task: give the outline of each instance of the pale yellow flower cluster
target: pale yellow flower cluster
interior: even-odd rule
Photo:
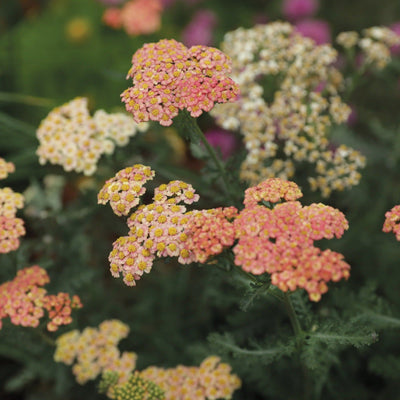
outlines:
[[[129,115],[122,113],[109,114],[102,110],[96,111],[93,117],[90,116],[86,98],[77,98],[52,110],[49,114],[41,123],[37,131],[37,137],[40,143],[37,152],[41,164],[49,163],[62,165],[66,171],[82,172],[86,175],[91,175],[97,170],[97,163],[102,154],[112,154],[116,145],[123,146],[129,142],[130,137],[134,136],[139,131],[147,130],[147,124],[136,124]]]
[[[361,37],[357,32],[353,31],[343,32],[338,35],[336,39],[337,43],[347,49],[355,48],[358,46],[364,57],[363,62],[366,66],[381,69],[385,68],[387,64],[391,61],[390,47],[397,45],[400,45],[400,36],[398,35],[392,30],[386,27],[371,27],[370,28],[363,30]]]
[[[333,65],[337,57],[337,52],[329,45],[316,45],[313,40],[296,33],[292,25],[282,22],[275,22],[265,25],[258,25],[251,29],[240,28],[225,35],[222,50],[231,57],[233,65],[232,79],[239,83],[240,95],[236,102],[216,105],[211,113],[222,127],[231,130],[239,130],[244,137],[244,142],[247,152],[246,158],[242,164],[240,177],[252,185],[271,177],[291,178],[296,170],[296,164],[310,163],[315,166],[317,174],[325,178],[324,172],[331,174],[328,179],[310,178],[312,188],[321,190],[325,196],[335,189],[340,190],[357,183],[361,175],[353,173],[354,166],[358,169],[364,167],[365,159],[357,152],[348,148],[349,155],[338,157],[328,138],[330,127],[347,121],[351,109],[341,99],[338,92],[343,85],[343,76]],[[316,169],[319,164],[325,164],[325,171]]]
[[[125,324],[118,320],[108,320],[101,323],[98,329],[90,327],[84,329],[82,333],[77,330],[70,331],[58,337],[56,341],[56,351],[54,355],[54,360],[69,365],[73,365],[72,370],[78,383],[83,384],[89,380],[93,380],[104,371],[114,371],[118,373],[119,383],[124,383],[136,366],[137,355],[132,352],[125,352],[121,355],[117,347],[118,342],[129,334],[129,327]]]

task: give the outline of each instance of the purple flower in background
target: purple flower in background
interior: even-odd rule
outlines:
[[[209,143],[215,148],[219,148],[221,152],[222,156],[224,160],[233,154],[236,148],[237,142],[235,135],[232,132],[218,128],[214,128],[209,130],[204,133]]]
[[[284,0],[282,10],[284,16],[287,20],[293,21],[305,18],[314,15],[317,10],[318,6],[317,0]]]
[[[331,35],[330,28],[327,22],[322,20],[312,19],[302,20],[295,24],[296,30],[301,34],[306,37],[313,39],[318,45],[331,42]]]
[[[400,22],[396,22],[390,26],[390,29],[396,33],[398,35],[400,35]],[[395,45],[390,48],[392,54],[397,55],[399,55],[400,53],[400,45]]]
[[[204,45],[208,46],[212,44],[213,38],[213,30],[217,22],[215,14],[211,11],[207,10],[199,10],[194,16],[190,23],[187,25],[182,34],[182,40],[184,44],[188,47],[196,45]]]

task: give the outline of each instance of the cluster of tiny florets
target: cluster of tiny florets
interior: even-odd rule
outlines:
[[[8,174],[12,173],[15,171],[15,167],[13,163],[12,162],[8,162],[2,158],[0,156],[0,180],[3,179],[7,178]]]
[[[97,163],[102,154],[109,154],[113,153],[115,145],[122,146],[127,144],[130,137],[134,136],[138,130],[146,129],[146,126],[138,126],[129,115],[121,113],[109,114],[102,110],[97,111],[92,118],[87,107],[87,98],[77,98],[65,104],[52,110],[41,123],[37,131],[37,137],[40,143],[37,152],[41,164],[48,162],[63,166],[66,171],[82,172],[86,175],[91,175],[97,170]]]
[[[128,167],[120,171],[112,178],[106,181],[106,182],[98,194],[98,204],[105,204],[109,202],[115,214],[120,216],[123,215],[127,215],[131,209],[139,204],[140,198],[145,192],[146,190],[143,185],[149,180],[153,179],[154,173],[151,168],[141,164],[137,164],[132,167]]]
[[[118,373],[118,383],[126,382],[131,372],[135,369],[137,356],[132,352],[125,352],[121,354],[117,347],[119,341],[127,336],[129,332],[129,327],[120,321],[116,320],[108,320],[101,323],[98,328],[87,327],[81,333],[77,330],[70,331],[58,337],[56,341],[56,350],[54,356],[54,360],[69,365],[73,365],[72,370],[78,383],[83,384],[89,380],[93,380],[104,371],[114,371]]]
[[[114,400],[165,400],[164,392],[158,385],[151,381],[144,379],[138,370],[129,376],[128,382],[117,384],[118,376],[115,372],[108,371],[102,375],[102,379],[99,385],[99,391],[102,393],[106,392],[108,397]]]
[[[128,236],[122,236],[113,243],[113,249],[110,253],[109,258],[111,274],[115,277],[122,275],[125,283],[133,287],[143,274],[150,272],[156,257],[178,257],[178,263],[185,264],[192,262],[194,255],[187,247],[187,235],[184,230],[188,220],[187,209],[182,203],[189,205],[199,200],[199,196],[190,184],[180,181],[172,181],[167,184],[160,185],[154,191],[153,201],[149,204],[142,204],[128,217],[127,224],[130,230]],[[118,215],[127,215],[131,208],[139,205],[140,199],[146,189],[142,186],[147,180],[153,178],[154,172],[150,168],[139,164],[121,171],[113,178],[108,180],[100,192],[98,198],[99,203],[105,204],[109,200],[114,211]]]
[[[158,121],[161,125],[168,126],[172,124],[172,118],[178,115],[179,110],[187,109],[193,117],[197,117],[204,111],[210,111],[215,103],[223,103],[234,100],[238,93],[237,85],[227,76],[230,72],[230,59],[218,49],[199,45],[188,48],[181,43],[174,40],[164,39],[158,42],[146,44],[133,55],[131,68],[128,73],[127,78],[132,78],[133,86],[125,90],[120,96],[137,123],[151,120]]]
[[[363,64],[366,66],[375,68],[380,70],[386,67],[391,60],[391,55],[390,48],[393,46],[400,45],[400,36],[390,29],[382,26],[376,26],[363,30],[361,37],[357,32],[353,31],[343,32],[338,35],[336,39],[337,43],[344,47],[346,49],[352,49],[359,48],[363,56]]]
[[[0,188],[0,254],[16,250],[20,244],[19,237],[25,234],[24,223],[22,219],[16,217],[17,210],[24,206],[24,198],[22,194],[14,192],[11,188],[7,187],[3,188]],[[11,173],[15,171],[15,167],[13,163],[7,162],[2,158],[0,158],[0,179],[4,179]]]
[[[72,321],[71,315],[72,309],[82,307],[78,296],[71,297],[65,293],[59,293],[56,295],[48,295],[46,290],[42,287],[51,281],[50,280],[45,270],[36,265],[19,271],[14,279],[0,285],[0,329],[1,327],[1,319],[8,316],[12,324],[27,327],[37,327],[41,319],[47,310],[49,321],[46,328],[50,331],[56,331],[59,326],[70,324]]]
[[[330,127],[347,121],[351,110],[340,98],[339,91],[343,86],[343,76],[334,66],[338,53],[329,45],[316,45],[313,40],[300,36],[289,23],[276,22],[265,25],[259,25],[251,29],[240,28],[225,35],[222,50],[232,58],[232,78],[239,84],[240,94],[236,102],[218,105],[210,112],[221,126],[227,129],[240,131],[244,138],[247,155],[241,167],[240,178],[254,185],[267,178],[276,177],[288,179],[294,175],[297,164],[306,162],[314,165],[318,176],[311,183],[313,189],[321,190],[324,196],[328,196],[332,190],[340,190],[358,184],[361,175],[356,171],[364,166],[366,160],[356,150],[340,148],[341,157],[337,156],[338,151],[332,149],[328,137]]]
[[[383,227],[383,232],[391,232],[395,233],[396,237],[397,240],[400,241],[400,205],[396,205],[390,210],[385,213],[385,219]]]
[[[175,368],[168,369],[164,369],[156,367],[150,367],[140,372],[140,377],[153,382],[159,386],[165,393],[165,400],[198,400],[231,399],[234,391],[241,387],[241,381],[237,375],[231,373],[231,368],[228,364],[220,362],[220,358],[214,356],[210,356],[203,361],[199,367],[193,367],[179,366]]]
[[[194,256],[194,261],[204,263],[211,257],[221,253],[224,249],[233,245],[235,238],[235,232],[232,220],[238,215],[238,210],[234,207],[227,207],[225,208],[218,208],[202,210],[197,210],[190,213],[185,230],[188,238],[187,243],[187,247]]]
[[[268,272],[271,276],[271,282],[283,291],[293,291],[301,287],[308,292],[310,300],[319,301],[322,294],[328,290],[326,283],[349,277],[349,266],[343,259],[341,254],[328,250],[322,251],[313,245],[315,240],[337,238],[341,237],[348,226],[347,220],[342,213],[338,210],[320,203],[307,206],[302,206],[300,202],[294,200],[302,195],[299,189],[294,183],[275,179],[266,181],[255,188],[249,189],[246,194],[247,199],[245,207],[234,221],[235,234],[238,242],[233,249],[235,256],[235,264],[240,266],[245,271],[258,275]],[[286,196],[288,201],[277,204],[272,208],[266,208],[263,201],[276,202]]]

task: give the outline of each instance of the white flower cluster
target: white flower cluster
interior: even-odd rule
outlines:
[[[129,142],[130,137],[134,136],[137,132],[146,130],[148,125],[135,123],[129,115],[122,113],[109,114],[102,110],[96,111],[93,117],[90,116],[86,98],[76,98],[73,100],[52,110],[49,114],[41,123],[37,131],[37,137],[40,143],[37,152],[40,164],[44,164],[48,161],[53,164],[62,165],[66,171],[82,172],[86,175],[92,175],[97,168],[97,163],[102,154],[112,154],[116,145],[123,146]]]
[[[221,50],[231,57],[233,66],[231,78],[239,84],[240,96],[236,102],[217,105],[211,112],[219,124],[226,129],[239,130],[244,137],[247,156],[241,167],[241,178],[253,185],[269,177],[292,178],[296,169],[295,163],[306,162],[316,164],[321,159],[326,162],[326,152],[331,152],[332,160],[334,150],[329,150],[328,130],[334,122],[338,124],[347,121],[351,109],[341,100],[338,93],[343,83],[342,75],[333,65],[337,57],[337,52],[329,45],[316,45],[314,41],[297,33],[291,24],[282,22],[275,22],[265,25],[258,25],[251,29],[240,28],[225,35]],[[334,187],[338,189],[357,184],[360,176],[345,166],[347,159],[343,159],[342,177],[331,171],[329,179],[312,181],[312,187],[321,190],[326,197]],[[356,164],[361,166],[365,162],[363,157],[357,152],[351,150],[350,154],[357,160]],[[347,179],[350,174],[353,179]]]

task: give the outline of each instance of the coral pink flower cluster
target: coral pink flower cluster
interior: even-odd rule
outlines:
[[[347,220],[342,213],[338,210],[320,203],[303,206],[296,199],[302,196],[301,190],[292,182],[286,182],[274,177],[265,181],[253,188],[248,189],[245,194],[245,207],[234,221],[234,225],[238,242],[233,250],[235,257],[235,264],[241,266],[243,270],[258,275],[266,272],[271,275],[271,282],[285,292],[303,288],[308,292],[310,300],[319,301],[322,294],[328,290],[326,283],[330,281],[338,281],[343,278],[348,279],[350,266],[343,260],[343,255],[329,250],[321,250],[313,245],[315,240],[337,238],[341,237],[348,226]],[[258,203],[262,202],[277,203],[281,198],[288,201],[275,205],[272,209]]]
[[[48,295],[46,290],[42,287],[50,281],[46,271],[38,266],[33,266],[19,271],[14,279],[0,285],[0,329],[2,323],[1,318],[10,317],[12,324],[27,327],[38,327],[40,319],[44,316],[46,309],[50,320],[47,324],[48,331],[56,331],[59,326],[70,324],[72,321],[71,315],[72,309],[79,308],[82,306],[78,296],[71,297],[65,293],[59,293],[56,295]]]
[[[394,232],[396,236],[396,240],[400,241],[400,205],[396,205],[390,210],[385,213],[385,219],[383,227],[383,232],[389,232],[393,231]]]
[[[194,261],[204,263],[212,256],[221,253],[223,249],[233,245],[235,238],[235,230],[232,220],[238,215],[238,210],[234,207],[228,207],[226,208],[219,208],[197,211],[193,211],[190,216],[187,224],[185,230],[188,237],[187,243],[187,247],[194,255]]]
[[[16,217],[17,209],[23,208],[24,200],[22,194],[14,192],[10,187],[0,188],[0,253],[7,253],[16,250],[20,244],[19,237],[25,234],[24,223],[22,219]],[[8,175],[10,173],[14,172],[15,168],[13,163],[7,162],[2,158],[0,158],[0,179],[5,179]]]
[[[229,58],[222,52],[214,48],[203,46],[195,46],[188,48],[181,43],[174,40],[164,39],[158,42],[146,44],[133,55],[131,68],[128,73],[127,78],[132,78],[133,86],[125,90],[121,95],[122,100],[125,104],[127,111],[131,112],[137,123],[150,120],[158,121],[161,125],[168,126],[172,124],[172,119],[178,114],[179,110],[187,109],[193,117],[198,117],[202,112],[211,110],[215,103],[223,103],[235,100],[238,93],[238,87],[227,75],[231,71]]]
[[[165,369],[154,367],[150,367],[140,372],[140,376],[157,384],[165,393],[165,400],[184,400],[188,399],[195,400],[218,399],[228,399],[232,398],[233,392],[241,387],[241,381],[237,375],[231,374],[231,367],[225,363],[221,363],[219,358],[215,356],[210,356],[203,361],[199,367],[193,367],[179,366],[175,368]]]
[[[137,356],[132,352],[125,352],[121,354],[117,347],[120,340],[126,337],[129,333],[129,327],[125,324],[118,320],[108,320],[101,323],[98,328],[89,327],[84,329],[82,333],[77,330],[70,331],[58,337],[56,341],[56,350],[54,356],[54,360],[69,365],[73,365],[72,370],[79,384],[84,384],[89,380],[93,380],[100,374],[105,371],[114,371],[118,373],[119,383],[126,382],[131,372],[135,369]]]
[[[127,222],[130,229],[128,236],[119,237],[113,244],[113,249],[109,256],[111,274],[115,277],[122,275],[125,283],[133,287],[143,274],[151,271],[154,259],[158,257],[178,257],[178,261],[184,265],[193,261],[193,256],[186,247],[187,236],[184,230],[188,220],[185,206],[178,203],[191,204],[198,201],[199,197],[195,192],[191,185],[181,181],[172,181],[167,184],[163,184],[155,189],[152,203],[146,205],[142,204],[130,216]],[[116,177],[109,180],[101,190],[98,197],[99,203],[104,204],[108,201],[113,201],[113,197],[122,184],[127,186],[126,197],[133,195],[127,200],[121,200],[121,195],[112,205],[114,212],[118,215],[122,215],[119,205],[124,204],[124,216],[128,213],[131,207],[138,204],[141,196],[144,192],[144,188],[137,186],[139,182],[143,183],[154,176],[154,172],[148,167],[139,164],[132,167],[127,174],[126,169],[117,173]],[[115,191],[113,191],[113,185],[117,185]],[[141,175],[143,171],[147,172]]]
[[[116,8],[114,7],[106,9],[103,15],[103,22],[107,25],[115,29],[123,28],[127,34],[132,36],[144,34],[149,34],[155,32],[160,29],[161,23],[161,14],[163,7],[160,0],[132,0],[125,3],[122,8]]]

